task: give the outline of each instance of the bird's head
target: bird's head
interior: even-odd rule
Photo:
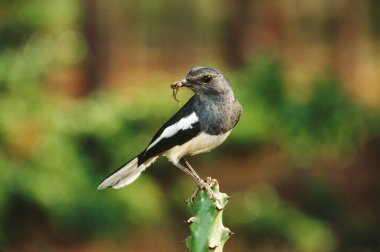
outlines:
[[[195,94],[202,95],[202,94],[209,95],[216,95],[221,94],[232,91],[228,82],[224,77],[218,70],[208,67],[193,67],[189,72],[185,78],[176,82],[172,84],[172,88],[186,87],[192,90]]]

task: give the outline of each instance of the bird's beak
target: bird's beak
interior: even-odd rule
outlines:
[[[186,78],[179,80],[175,82],[171,85],[171,88],[174,88],[172,89],[177,88],[184,87],[188,87],[190,86],[188,80],[187,82]]]

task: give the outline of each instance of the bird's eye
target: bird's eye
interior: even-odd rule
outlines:
[[[202,80],[204,83],[208,83],[212,80],[212,76],[211,75],[207,75],[203,77]]]

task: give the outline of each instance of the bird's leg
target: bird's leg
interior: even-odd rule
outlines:
[[[183,158],[181,158],[177,164],[177,167],[184,171],[186,173],[193,177],[195,179],[197,183],[197,187],[196,189],[189,200],[193,202],[196,197],[197,193],[198,195],[199,190],[205,189],[211,199],[213,199],[216,203],[220,205],[219,199],[217,197],[214,192],[211,188],[211,185],[200,178],[199,176],[187,161]]]

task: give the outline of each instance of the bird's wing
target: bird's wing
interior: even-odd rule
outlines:
[[[192,97],[186,105],[181,108],[173,117],[160,128],[151,141],[146,149],[139,156],[139,164],[141,164],[153,157],[162,153],[178,145],[182,145],[196,136],[201,132],[201,129],[198,116],[193,109],[194,97]]]

